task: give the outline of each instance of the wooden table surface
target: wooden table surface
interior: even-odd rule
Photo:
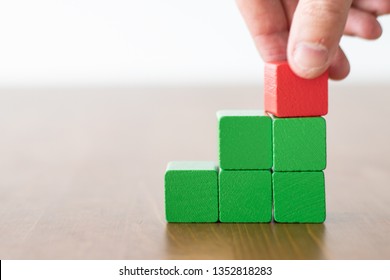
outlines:
[[[0,259],[390,259],[390,86],[373,86],[345,87],[338,82],[330,87],[330,111],[327,117],[328,141],[328,167],[326,171],[327,221],[323,224],[166,224],[164,216],[164,193],[163,178],[167,162],[173,160],[217,160],[217,124],[215,112],[220,109],[254,109],[262,107],[262,91],[260,87],[198,88],[68,90],[0,91]]]

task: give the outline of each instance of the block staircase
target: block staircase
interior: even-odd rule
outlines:
[[[212,162],[169,162],[165,176],[165,202],[166,218],[167,222],[186,223],[268,223],[273,220],[279,223],[323,223],[326,217],[325,196],[325,179],[323,171],[326,167],[326,120],[320,116],[327,115],[328,105],[328,73],[311,80],[302,79],[293,73],[286,62],[266,63],[264,85],[264,102],[265,110],[227,110],[217,112],[219,135],[219,168]]]

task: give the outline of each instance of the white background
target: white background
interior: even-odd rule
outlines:
[[[246,260],[209,261],[185,261],[181,260],[171,261],[163,261],[159,260],[147,261],[54,261],[3,261],[2,266],[2,280],[18,280],[22,279],[37,280],[48,280],[56,279],[60,280],[79,279],[93,279],[97,280],[106,279],[196,279],[244,279],[248,280],[255,279],[266,279],[281,280],[289,279],[310,280],[314,279],[321,280],[326,280],[334,278],[341,279],[388,279],[390,275],[389,261],[337,261],[333,260],[323,261],[271,261],[267,260],[261,261]],[[201,276],[119,276],[119,270],[125,266],[131,268],[157,269],[161,267],[164,269],[172,269],[175,265],[182,271],[189,268],[198,269],[209,270],[209,273],[205,273]],[[273,272],[271,276],[255,276],[221,275],[213,276],[213,267],[272,267]]]
[[[199,0],[195,1],[169,0],[1,0],[0,4],[0,88],[41,87],[151,86],[172,85],[200,85],[261,84],[263,63],[257,54],[249,35],[233,0]],[[342,44],[351,61],[352,73],[344,83],[388,83],[390,76],[390,17],[381,18],[384,29],[384,35],[380,40],[368,42],[357,39],[343,39]]]

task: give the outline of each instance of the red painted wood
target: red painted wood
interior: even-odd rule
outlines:
[[[272,63],[266,63],[265,68],[264,91],[265,100],[264,101],[265,110],[278,117],[299,117],[322,116],[327,114],[328,110],[328,73],[326,72],[318,78],[312,79],[303,79],[294,74],[290,68],[287,62],[276,62]]]

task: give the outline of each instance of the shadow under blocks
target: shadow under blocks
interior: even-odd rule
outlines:
[[[264,92],[265,110],[226,110],[217,112],[219,151],[219,167],[212,162],[186,161],[169,162],[165,175],[165,202],[166,218],[169,223],[268,223],[273,220],[278,223],[323,223],[326,217],[325,188],[325,177],[323,171],[326,167],[326,121],[322,116],[326,115],[328,110],[328,74],[326,73],[316,79],[308,80],[300,78],[293,73],[286,62],[265,64]]]

